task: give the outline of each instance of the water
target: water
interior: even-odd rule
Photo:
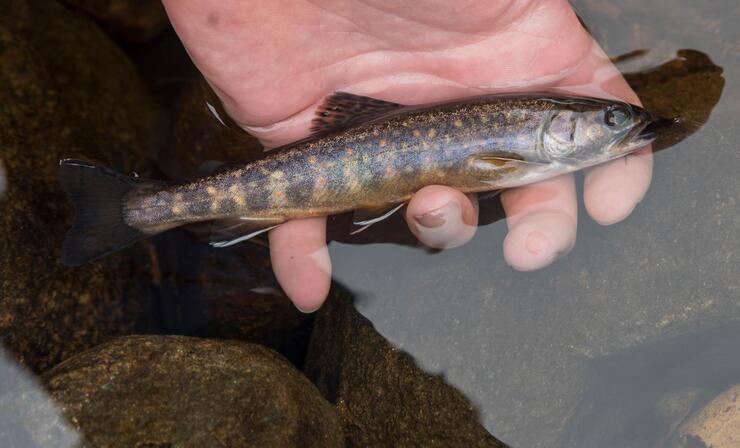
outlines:
[[[627,76],[650,109],[683,109],[684,114],[702,115],[720,91],[723,95],[703,128],[675,146],[657,154],[651,191],[626,221],[602,228],[580,211],[577,243],[571,254],[538,273],[517,273],[502,260],[501,245],[507,229],[502,221],[480,228],[474,240],[464,248],[431,254],[423,250],[387,244],[359,247],[333,243],[334,277],[356,295],[356,307],[390,343],[413,356],[420,367],[431,374],[440,374],[478,408],[483,425],[492,433],[512,446],[652,447],[667,442],[684,418],[740,379],[740,359],[736,354],[740,323],[740,251],[738,205],[740,198],[737,115],[740,110],[737,72],[740,52],[735,24],[739,13],[731,1],[702,6],[629,2],[609,5],[588,1],[575,3],[586,25],[612,57],[645,47],[651,51],[619,65],[625,73],[649,70],[673,59],[681,49],[691,48],[709,54],[714,63],[692,73],[674,62],[664,76],[649,78],[640,85],[635,76]],[[662,410],[667,396],[687,394],[679,410]],[[726,84],[723,90],[717,66],[723,67]]]
[[[651,189],[627,220],[607,228],[594,223],[580,207],[577,245],[567,256],[538,272],[518,273],[504,262],[501,248],[506,226],[498,197],[481,203],[481,225],[473,241],[461,248],[440,252],[418,247],[398,216],[354,237],[347,237],[348,216],[332,218],[329,231],[336,286],[332,301],[347,299],[383,339],[368,338],[369,326],[335,310],[318,316],[315,328],[322,333],[308,347],[314,319],[297,313],[277,287],[264,245],[250,244],[223,250],[213,250],[202,243],[207,229],[173,231],[79,275],[81,279],[118,278],[114,291],[125,290],[125,310],[116,304],[117,292],[103,298],[94,315],[86,312],[106,283],[69,307],[53,308],[59,297],[32,302],[33,308],[52,311],[28,317],[29,326],[3,340],[7,347],[39,374],[68,357],[121,333],[180,334],[258,342],[279,351],[300,369],[302,365],[345,420],[345,438],[373,430],[372,419],[443,422],[427,416],[429,403],[462,419],[459,428],[478,428],[514,447],[682,447],[681,426],[715,397],[740,382],[740,275],[740,126],[740,31],[736,30],[740,9],[734,2],[658,2],[579,0],[574,3],[584,23],[612,58],[646,48],[617,64],[650,111],[687,119],[682,131],[659,140]],[[112,160],[111,164],[153,176],[179,178],[194,174],[213,156],[235,162],[260,155],[260,147],[239,133],[225,132],[212,116],[184,55],[170,35],[146,45],[127,48],[165,113],[149,141],[155,163]],[[34,398],[58,431],[74,445],[77,438],[44,395],[36,391]],[[7,176],[7,201],[21,197],[13,176],[15,166],[0,152],[0,196]],[[34,234],[52,234],[49,246],[58,246],[65,226],[40,225],[67,215],[57,212],[39,216]],[[37,382],[11,364],[0,361],[3,378],[22,378],[15,389],[42,391]],[[43,276],[70,276],[53,266],[56,252],[33,249],[44,256]],[[73,313],[90,314],[93,325],[79,319],[58,332],[52,324]],[[372,371],[355,379],[341,376],[364,368]],[[381,396],[369,406],[358,398]],[[36,339],[26,336],[27,328],[38,329]],[[56,149],[64,156],[73,144]],[[16,441],[32,437],[19,431]],[[125,287],[142,282],[134,293]],[[372,407],[388,414],[372,416]]]

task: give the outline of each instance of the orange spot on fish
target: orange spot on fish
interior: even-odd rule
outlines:
[[[353,154],[353,149],[351,148],[346,148],[346,150],[345,151],[348,156]]]
[[[344,168],[343,172],[343,176],[345,177],[349,177],[350,175],[351,174],[349,169],[348,168]]]
[[[461,128],[463,126],[463,122],[459,119],[456,119],[453,123],[454,126],[458,128]]]
[[[427,133],[427,137],[431,139],[435,137],[437,133],[436,129],[434,128],[430,128]]]
[[[421,132],[418,130],[414,130],[413,133],[414,137],[419,137],[421,136]]]
[[[391,167],[386,167],[385,172],[385,174],[389,176],[393,174],[394,172],[393,168]]]
[[[327,179],[324,177],[322,176],[318,178],[318,184],[321,185],[325,185],[327,183]]]
[[[285,195],[283,191],[276,191],[275,193],[274,191],[274,196],[281,198]]]
[[[308,158],[308,162],[311,164],[316,164],[317,162],[317,158],[314,156],[309,156]]]
[[[379,145],[380,147],[384,147],[387,143],[388,142],[384,139],[380,139],[379,141]]]

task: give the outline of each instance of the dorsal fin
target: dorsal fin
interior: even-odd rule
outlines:
[[[405,106],[399,104],[375,99],[368,97],[342,92],[337,92],[328,96],[317,110],[311,126],[312,137],[329,134],[355,126],[375,119]]]

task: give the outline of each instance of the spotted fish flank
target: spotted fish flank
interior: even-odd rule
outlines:
[[[166,185],[127,177],[81,160],[60,161],[60,179],[78,211],[77,220],[65,243],[63,262],[74,265],[96,259],[138,240],[192,222],[214,221],[229,229],[243,228],[248,236],[291,219],[332,214],[361,209],[386,210],[404,202],[425,185],[442,184],[467,193],[504,189],[534,182],[620,157],[650,142],[656,123],[647,111],[630,104],[602,99],[544,94],[489,95],[450,103],[421,106],[404,106],[340,92],[330,97],[319,109],[313,125],[314,136],[267,154],[263,159],[179,185]]]

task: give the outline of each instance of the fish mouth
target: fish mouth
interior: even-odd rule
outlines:
[[[660,118],[654,119],[645,126],[636,136],[636,140],[643,140],[649,142],[653,141],[657,136],[659,132],[673,125],[678,121],[674,118],[662,118],[658,117]]]
[[[613,154],[616,156],[624,155],[643,147],[651,143],[656,139],[660,132],[674,125],[677,121],[677,119],[662,118],[658,118],[650,119],[644,127],[638,128],[631,133],[625,141],[626,143],[621,149],[620,154]]]

